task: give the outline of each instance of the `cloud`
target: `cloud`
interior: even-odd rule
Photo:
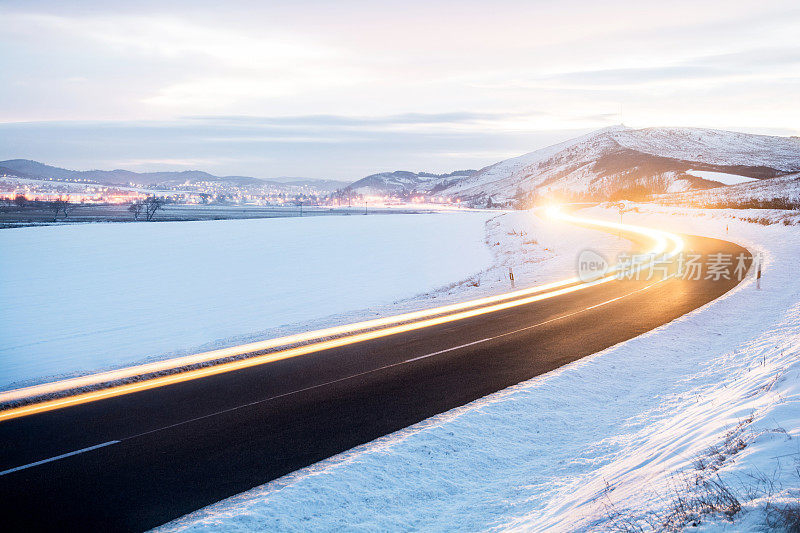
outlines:
[[[724,76],[732,76],[734,72],[721,70],[713,66],[678,65],[680,66],[668,66],[625,68],[572,72],[546,78],[544,81],[568,85],[614,86],[619,87],[669,82],[683,82],[690,80],[717,78]]]
[[[714,66],[720,68],[724,68],[744,70],[756,70],[760,71],[778,69],[782,69],[786,67],[800,67],[800,44],[791,46],[784,46],[762,47],[733,52],[703,56],[693,59],[691,63],[700,66]],[[798,71],[791,71],[796,75]]]
[[[408,113],[378,116],[363,116],[323,114],[316,115],[276,116],[252,116],[238,115],[216,116],[210,115],[185,117],[186,120],[218,125],[255,127],[272,126],[333,127],[357,127],[378,128],[396,125],[472,124],[483,122],[545,115],[544,111],[529,111],[525,112],[502,112],[494,113],[482,112],[416,113]]]
[[[206,166],[215,165],[220,163],[220,159],[200,158],[189,158],[185,159],[175,158],[162,158],[158,159],[151,158],[147,159],[123,159],[108,161],[114,168],[119,167],[127,169],[148,168],[169,168],[182,167],[194,169]]]
[[[356,179],[374,172],[407,168],[437,172],[492,164],[499,158],[524,152],[571,137],[587,130],[576,130],[520,133],[480,127],[443,131],[427,126],[425,122],[486,120],[496,115],[466,112],[450,114],[419,114],[384,117],[308,116],[288,117],[236,117],[190,118],[170,121],[96,122],[45,122],[0,124],[0,159],[27,158],[71,168],[119,168],[134,167],[138,170],[166,170],[177,167],[199,169],[219,174],[264,177],[291,175]],[[417,124],[421,130],[409,131],[391,128],[397,122]]]
[[[696,126],[794,128],[800,123],[798,46],[794,29],[800,18],[796,0],[697,2],[572,1],[566,4],[514,1],[490,5],[478,2],[442,3],[408,0],[392,4],[343,0],[339,2],[214,2],[206,0],[168,2],[57,2],[53,0],[7,0],[0,3],[0,16],[6,24],[0,38],[0,69],[12,75],[0,87],[0,121],[45,121],[35,124],[0,125],[0,149],[13,156],[69,161],[79,166],[94,160],[156,162],[208,160],[210,170],[231,173],[338,175],[411,166],[431,170],[451,170],[461,156],[473,166],[494,155],[520,153],[559,139],[559,131],[584,131],[618,122],[618,110],[624,106],[626,123],[642,126],[661,124]]]
[[[231,27],[172,16],[139,14],[122,16],[113,14],[72,16],[37,13],[11,13],[3,16],[17,46],[28,41],[32,48],[49,43],[55,56],[72,51],[84,56],[83,64],[77,64],[80,74],[64,72],[57,83],[70,83],[77,79],[107,85],[115,80],[99,72],[98,63],[112,63],[110,74],[122,75],[137,82],[144,76],[150,84],[141,87],[139,97],[129,100],[129,108],[151,108],[152,112],[183,113],[201,109],[216,113],[225,113],[236,107],[244,108],[279,98],[295,97],[304,93],[317,93],[371,82],[371,76],[356,65],[351,52],[304,32],[272,29],[266,32],[250,27]]]
[[[800,46],[753,49],[736,52],[701,56],[670,64],[660,64],[619,68],[576,70],[547,75],[534,75],[527,79],[519,79],[503,84],[494,85],[495,87],[544,88],[573,88],[584,90],[597,88],[608,89],[633,88],[654,85],[709,84],[769,78],[776,80],[797,78],[800,74]]]
[[[230,67],[250,69],[291,69],[300,64],[320,65],[345,54],[344,50],[320,43],[305,35],[301,37],[294,33],[272,31],[267,35],[245,30],[235,30],[208,24],[201,24],[175,17],[144,15],[104,15],[60,16],[41,13],[5,13],[6,23],[14,26],[17,33],[26,33],[32,36],[41,36],[41,32],[56,32],[64,34],[71,39],[87,40],[122,51],[130,51],[168,59],[198,57]]]

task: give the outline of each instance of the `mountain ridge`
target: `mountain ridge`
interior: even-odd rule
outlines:
[[[622,126],[613,126],[484,167],[474,174],[444,189],[441,193],[478,203],[491,199],[496,203],[510,203],[535,194],[560,194],[595,199],[611,199],[620,193],[655,194],[716,187],[724,184],[687,175],[689,169],[723,172],[761,179],[768,179],[800,170],[800,143],[797,139],[697,128],[651,128],[635,129]]]
[[[22,178],[43,179],[78,179],[94,181],[106,185],[126,185],[132,182],[139,185],[180,184],[187,182],[207,181],[222,182],[243,186],[252,185],[265,185],[316,186],[331,190],[346,186],[349,182],[336,180],[305,178],[258,178],[246,176],[217,176],[204,171],[197,170],[138,172],[123,169],[105,170],[74,170],[58,167],[27,159],[13,159],[0,162],[0,172],[15,175]]]
[[[552,195],[596,200],[613,199],[621,195],[647,197],[651,195],[722,187],[723,183],[690,175],[690,170],[720,172],[764,180],[800,171],[800,138],[770,136],[711,129],[663,127],[636,129],[617,124],[475,170],[461,170],[440,174],[402,170],[376,173],[352,182],[288,177],[268,179],[239,176],[216,176],[203,171],[193,170],[139,173],[123,169],[80,171],[64,169],[25,159],[0,161],[0,171],[33,178],[86,179],[106,184],[180,184],[189,181],[219,181],[243,186],[268,184],[292,186],[306,185],[330,191],[347,190],[362,194],[405,196],[419,194],[449,196],[477,205],[528,203],[535,195]]]
[[[437,174],[425,172],[399,171],[383,172],[369,175],[356,181],[349,185],[348,189],[361,194],[393,194],[400,195],[418,193],[425,193],[432,194],[459,180],[474,174],[477,170],[459,170],[449,173]]]

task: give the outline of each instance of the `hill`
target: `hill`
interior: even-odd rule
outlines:
[[[399,171],[378,173],[363,178],[351,184],[348,188],[360,194],[396,195],[400,196],[418,193],[434,194],[467,178],[474,174],[476,170],[460,170],[451,173],[441,174],[435,174],[424,172]]]
[[[800,142],[795,138],[756,135],[725,131],[693,128],[657,128],[637,129],[615,126],[491,165],[444,188],[442,193],[481,203],[490,198],[495,202],[511,202],[537,194],[546,194],[595,199],[613,199],[618,196],[631,197],[719,187],[724,183],[688,174],[690,170],[710,171],[761,179],[767,179],[800,171]]]
[[[330,191],[346,186],[346,182],[332,180],[301,178],[288,178],[266,179],[244,176],[218,176],[202,171],[195,170],[152,172],[137,172],[121,169],[80,171],[61,168],[26,159],[14,159],[0,162],[0,172],[25,178],[41,179],[86,180],[107,185],[125,185],[132,184],[144,186],[161,185],[178,185],[186,183],[211,182],[221,182],[242,187],[263,185],[288,186],[298,187],[303,186],[313,187],[325,191]]]

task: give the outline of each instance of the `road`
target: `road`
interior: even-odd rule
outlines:
[[[319,350],[306,357],[291,357],[203,377],[0,420],[0,509],[7,530],[53,529],[82,530],[144,530],[455,407],[549,371],[660,326],[720,296],[738,283],[734,280],[655,279],[649,280],[616,280],[485,313]],[[718,240],[685,235],[685,248],[702,253],[748,254],[741,246]]]

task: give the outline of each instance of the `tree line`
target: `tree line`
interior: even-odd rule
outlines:
[[[23,194],[17,194],[13,200],[13,204],[20,209],[35,207],[42,209],[49,209],[53,215],[53,221],[56,222],[60,214],[63,214],[63,218],[67,219],[73,208],[81,204],[72,203],[66,198],[61,197],[56,199],[47,201],[35,200],[28,200]],[[150,196],[143,200],[137,200],[131,203],[127,209],[132,215],[134,220],[139,220],[142,215],[145,221],[151,221],[159,210],[163,208],[165,201],[162,199],[154,196]]]

